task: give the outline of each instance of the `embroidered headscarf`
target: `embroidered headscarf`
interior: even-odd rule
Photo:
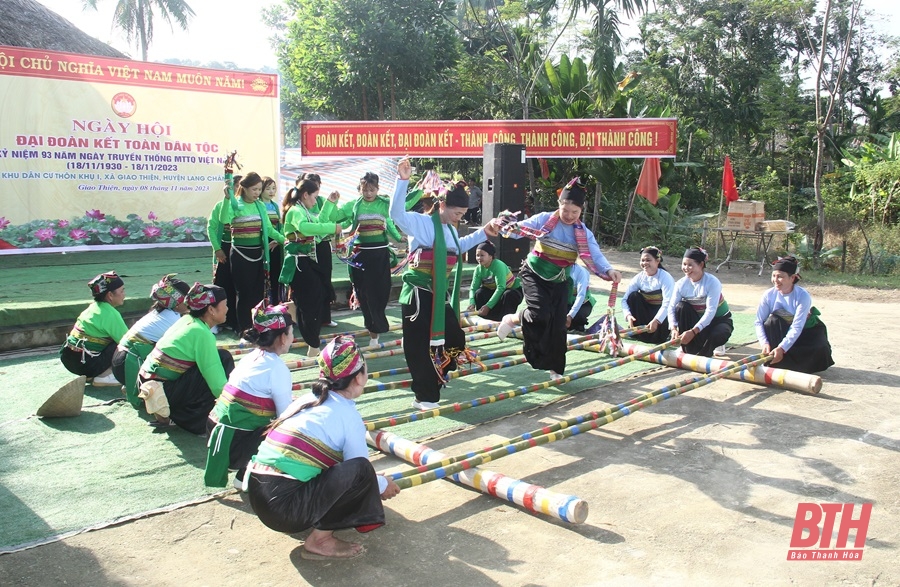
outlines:
[[[581,182],[580,177],[576,176],[564,187],[559,196],[559,200],[569,202],[582,208],[584,207],[586,195],[586,191],[584,186]]]
[[[123,281],[114,271],[110,271],[98,275],[88,282],[92,295],[96,296],[111,291],[113,291],[124,285]]]
[[[227,298],[225,290],[219,286],[211,285],[205,285],[195,282],[188,292],[186,303],[191,310],[198,311],[207,308],[208,306],[216,304]]]
[[[267,331],[277,330],[286,328],[293,323],[288,308],[284,305],[279,305],[273,306],[267,305],[265,300],[262,300],[253,310],[252,320],[254,329],[261,334]]]
[[[173,309],[185,301],[190,287],[183,281],[175,278],[175,274],[168,274],[151,288],[151,298],[158,302],[166,308]]]
[[[333,382],[354,375],[365,366],[365,361],[353,337],[348,335],[339,335],[326,345],[322,350],[318,358],[318,362],[320,369],[320,377]]]
[[[491,241],[485,241],[479,244],[478,243],[476,250],[481,250],[492,257],[496,257],[496,248]]]

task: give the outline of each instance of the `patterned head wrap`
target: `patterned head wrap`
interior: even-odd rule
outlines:
[[[175,278],[175,274],[168,274],[151,288],[151,298],[155,300],[167,309],[173,309],[183,302],[185,302],[189,288],[186,283],[181,280]]]
[[[779,257],[772,265],[773,270],[783,271],[789,275],[794,275],[798,273],[799,267],[798,260],[793,256]]]
[[[655,259],[660,263],[662,263],[663,259],[661,251],[658,247],[654,246],[648,246],[641,249],[640,252],[641,255],[648,254]]]
[[[688,258],[693,260],[699,263],[706,263],[708,257],[708,253],[704,249],[697,247],[693,247],[695,248],[690,248],[685,251],[683,258]]]
[[[364,176],[360,180],[360,185],[365,184],[376,187],[376,189],[379,185],[379,176],[372,172],[366,172]]]
[[[124,285],[123,281],[114,271],[110,271],[98,275],[88,282],[92,295],[96,296],[115,290]]]
[[[190,310],[198,311],[220,302],[226,298],[226,294],[223,288],[213,285],[203,285],[197,282],[188,290],[186,302]]]
[[[288,309],[285,305],[269,306],[264,299],[253,309],[253,328],[260,333],[287,328],[292,322]]]
[[[325,346],[318,358],[318,363],[320,367],[320,377],[332,381],[336,381],[354,375],[366,365],[362,355],[352,336],[344,335],[339,335]]]
[[[585,203],[586,191],[584,186],[581,182],[580,177],[576,176],[564,187],[559,196],[559,200],[568,202],[583,208]]]

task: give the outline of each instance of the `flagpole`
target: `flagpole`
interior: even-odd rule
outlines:
[[[721,215],[723,207],[724,194],[724,190],[720,190],[720,197],[719,208],[717,218],[717,229],[721,228],[720,224],[721,220]],[[717,261],[719,258],[719,242],[721,238],[721,233],[717,230],[715,236],[715,253],[714,257]]]
[[[634,202],[637,192],[638,186],[636,186],[634,191],[631,197],[624,225],[623,230],[622,236],[620,240],[619,247],[623,246],[628,224],[630,219]]]

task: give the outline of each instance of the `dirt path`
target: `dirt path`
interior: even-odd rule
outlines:
[[[590,433],[501,459],[484,467],[588,500],[591,511],[584,525],[568,525],[443,481],[404,491],[387,505],[388,526],[361,538],[369,550],[364,557],[345,563],[310,562],[299,559],[300,539],[267,530],[252,514],[244,496],[233,493],[213,501],[78,536],[13,555],[0,556],[0,583],[7,585],[425,585],[770,585],[899,585],[900,575],[896,564],[900,519],[896,490],[900,482],[900,366],[892,350],[900,347],[897,329],[876,330],[877,325],[893,323],[900,310],[894,296],[842,287],[809,287],[829,331],[837,365],[825,372],[822,394],[811,396],[727,380],[651,407]],[[874,503],[862,561],[791,562],[786,560],[797,503]],[[429,442],[432,447],[451,455],[567,417],[623,401],[675,379],[668,370],[581,394],[559,403]],[[751,270],[723,268],[720,275],[729,304],[738,312],[753,309],[768,281]],[[637,255],[609,255],[616,267],[633,272]],[[395,459],[375,458],[377,469],[393,468]]]

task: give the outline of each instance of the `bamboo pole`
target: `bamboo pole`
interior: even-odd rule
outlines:
[[[565,384],[578,379],[623,365],[660,350],[672,344],[670,341],[646,350],[643,354],[639,353],[632,355],[611,360],[594,367],[577,371],[565,376],[529,386],[523,386],[495,395],[478,398],[462,403],[456,403],[429,410],[419,411],[403,415],[395,415],[371,421],[364,422],[367,430],[374,430],[439,416],[453,412],[457,412],[489,403],[492,403],[540,390]]]
[[[510,438],[492,446],[461,455],[446,458],[427,464],[423,464],[404,471],[385,475],[396,481],[403,478],[450,465],[483,452],[488,452],[517,442],[534,438],[586,422],[606,417],[623,410],[650,398],[679,390],[709,378],[697,375],[659,388],[598,412],[594,411],[565,419],[554,424],[537,429],[514,438]],[[727,370],[731,371],[740,368],[752,360],[761,357],[751,357],[740,360],[726,369],[719,372],[720,374]]]
[[[741,370],[760,365],[771,360],[771,356],[756,356],[745,358],[745,363],[724,369],[717,373],[712,373],[695,383],[675,389],[660,395],[650,396],[601,418],[590,420],[577,425],[554,432],[540,435],[476,454],[447,466],[438,468],[397,480],[396,483],[403,489],[424,484],[434,480],[443,478],[517,452],[573,436],[597,428],[649,406],[691,390],[711,383],[721,378]]]
[[[583,523],[587,517],[589,508],[587,502],[575,496],[562,494],[491,471],[473,468],[450,476],[453,480],[484,493],[516,504],[533,513],[541,513],[562,521],[575,524]],[[426,446],[403,438],[385,431],[379,431],[374,433],[367,432],[367,442],[382,452],[395,455],[414,465],[425,464],[434,459],[444,459],[445,455]]]
[[[814,375],[765,366],[760,366],[750,370],[745,370],[728,378],[804,393],[815,394],[820,392],[822,385],[821,377]],[[730,361],[687,354],[678,349],[667,350],[653,353],[648,356],[642,352],[648,347],[627,343],[623,347],[623,352],[630,354],[641,353],[643,357],[639,360],[676,368],[686,369],[698,372],[710,372],[723,368],[728,365]],[[596,351],[596,348],[586,347],[585,350]]]

